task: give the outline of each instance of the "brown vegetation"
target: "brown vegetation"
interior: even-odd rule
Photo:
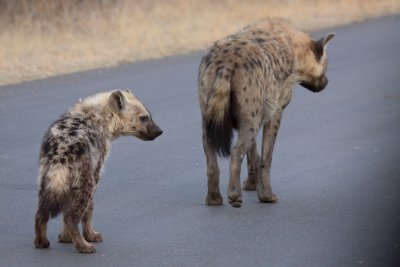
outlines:
[[[396,0],[255,0],[242,1],[238,0],[203,1],[187,0],[138,0],[134,1],[124,0],[71,0],[67,1],[57,0],[0,0],[0,84],[7,84],[100,67],[112,66],[122,62],[130,62],[204,49],[215,40],[235,31],[252,22],[267,16],[288,18],[295,24],[304,29],[309,30],[357,21],[370,17],[400,13],[400,2]]]

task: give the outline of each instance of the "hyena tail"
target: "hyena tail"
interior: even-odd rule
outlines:
[[[54,218],[58,216],[62,210],[65,202],[66,196],[63,194],[54,194],[53,192],[45,191],[41,191],[40,193],[39,191],[39,196],[38,211],[42,214],[46,214],[50,216],[52,218]]]
[[[70,173],[66,166],[58,166],[51,169],[46,173],[42,176],[40,188],[39,192],[39,196],[38,211],[44,214],[49,214],[51,218],[57,217],[62,210],[67,200],[69,188],[68,182]]]
[[[233,135],[233,128],[234,124],[231,109],[231,97],[230,74],[224,73],[222,69],[221,72],[217,73],[217,77],[214,83],[213,88],[211,91],[206,104],[206,110],[203,118],[206,134],[210,144],[211,148],[215,150],[219,156],[226,157],[230,156],[230,152]]]

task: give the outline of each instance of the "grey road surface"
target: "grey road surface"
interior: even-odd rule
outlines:
[[[258,203],[255,192],[245,192],[242,209],[234,209],[226,203],[218,208],[204,205],[206,190],[206,169],[201,140],[201,124],[196,85],[197,70],[202,54],[197,53],[63,76],[0,88],[0,266],[400,266],[400,16],[391,16],[327,30],[338,34],[329,46],[330,65],[328,74],[330,82],[326,90],[318,94],[314,94],[300,87],[296,88],[292,102],[285,112],[274,155],[272,171],[272,186],[279,199],[277,204]],[[33,249],[34,230],[33,226],[37,197],[36,179],[39,148],[43,133],[53,120],[80,98],[112,88],[132,88],[152,112],[154,119],[164,129],[164,134],[153,142],[143,142],[132,137],[125,137],[115,141],[95,198],[94,225],[103,235],[104,242],[97,244],[97,253],[89,255],[77,253],[71,244],[58,244],[57,237],[62,226],[60,217],[50,221],[48,235],[51,242],[50,250]],[[225,199],[228,176],[228,160],[220,160],[221,170],[221,189]],[[242,180],[247,170],[243,165]],[[322,31],[313,34],[317,37],[322,36]]]

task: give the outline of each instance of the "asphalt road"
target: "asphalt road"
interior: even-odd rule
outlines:
[[[0,88],[0,266],[400,266],[400,16],[392,16],[328,30],[337,34],[329,47],[329,86],[322,93],[314,94],[300,87],[296,88],[293,100],[285,112],[273,159],[272,174],[272,186],[279,199],[277,204],[258,203],[255,192],[245,192],[242,209],[234,209],[226,202],[226,190],[228,179],[228,161],[221,160],[221,188],[226,203],[220,207],[204,206],[206,191],[206,170],[201,141],[201,125],[196,86],[197,70],[202,53],[197,53],[63,76]],[[154,142],[143,142],[129,136],[115,141],[96,195],[94,217],[94,227],[102,233],[104,241],[98,244],[96,254],[86,255],[77,253],[71,244],[57,244],[57,237],[62,225],[60,217],[49,222],[48,236],[51,242],[50,250],[33,249],[34,217],[37,199],[36,181],[39,145],[45,128],[79,98],[112,88],[132,88],[152,112],[154,119],[164,129],[164,134]],[[243,164],[242,179],[247,170]],[[318,31],[316,37],[323,36]]]

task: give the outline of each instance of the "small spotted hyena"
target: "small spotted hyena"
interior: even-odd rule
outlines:
[[[35,239],[34,243],[36,248],[47,248],[50,244],[46,234],[49,217],[56,217],[61,211],[64,216],[64,227],[58,238],[60,242],[73,242],[76,248],[80,252],[88,253],[95,252],[95,246],[87,242],[97,242],[102,240],[102,235],[94,230],[92,224],[93,200],[101,169],[111,145],[110,142],[122,135],[132,135],[144,140],[153,140],[162,134],[162,130],[154,123],[149,112],[139,100],[128,90],[116,90],[111,92],[99,93],[75,104],[71,109],[52,124],[44,136],[40,151],[39,188],[39,198],[35,221]],[[78,222],[82,222],[83,238],[79,231]]]
[[[199,68],[198,87],[200,105],[203,121],[203,144],[207,161],[208,191],[205,204],[214,205],[221,205],[223,201],[219,188],[219,169],[217,159],[217,154],[226,157],[230,155],[230,178],[228,188],[228,201],[234,207],[242,207],[242,197],[240,181],[240,170],[243,157],[247,154],[248,176],[243,185],[243,190],[257,190],[258,199],[262,202],[277,202],[277,197],[272,191],[270,183],[270,171],[273,148],[280,124],[282,113],[291,100],[293,87],[298,83],[313,92],[318,92],[324,89],[328,82],[325,74],[327,67],[326,45],[335,35],[331,33],[319,40],[315,41],[306,33],[297,29],[287,22],[280,19],[266,19],[245,28],[237,33],[216,42],[203,58]],[[263,130],[261,157],[258,155],[256,141],[259,129]],[[237,143],[231,148],[233,129],[237,129],[238,135]]]

